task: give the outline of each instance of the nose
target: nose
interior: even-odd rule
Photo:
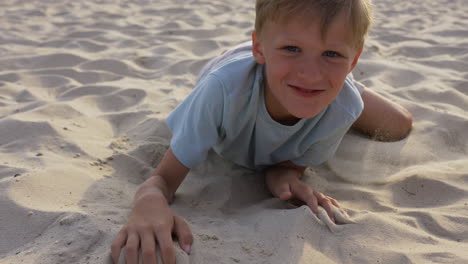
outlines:
[[[309,83],[318,81],[322,79],[323,74],[322,70],[323,70],[320,66],[320,64],[319,59],[308,57],[310,58],[304,58],[299,64],[297,70],[298,68],[297,74],[300,79]]]

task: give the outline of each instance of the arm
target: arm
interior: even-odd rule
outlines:
[[[165,155],[155,170],[150,178],[141,185],[134,198],[137,199],[141,193],[145,193],[147,188],[151,192],[152,190],[156,191],[160,190],[170,204],[173,201],[174,195],[177,189],[185,178],[189,171],[175,156],[170,147]]]
[[[169,205],[173,200],[175,192],[190,170],[182,164],[191,167],[205,159],[209,149],[215,144],[219,136],[218,130],[222,123],[224,104],[224,95],[223,84],[215,75],[208,75],[198,82],[193,91],[171,113],[166,119],[167,124],[172,133],[171,146],[162,160],[152,174],[138,189],[135,195],[133,208],[127,223],[120,231],[113,243],[111,248],[113,261],[117,262],[120,255],[121,248],[125,246],[126,256],[126,263],[133,264],[138,263],[138,250],[141,246],[143,263],[156,264],[156,243],[164,263],[175,263],[175,255],[172,238],[172,233],[178,237],[179,245],[185,252],[189,253],[193,238],[187,223],[172,211]],[[182,154],[176,158],[173,152]]]
[[[138,189],[135,195],[133,210],[127,224],[122,228],[113,242],[111,248],[113,263],[118,263],[120,252],[122,247],[126,246],[126,263],[130,264],[134,264],[138,263],[138,250],[141,246],[143,263],[156,263],[156,240],[160,249],[162,260],[166,263],[175,263],[175,252],[173,247],[172,232],[177,235],[181,248],[189,254],[193,238],[187,223],[170,209],[169,204],[173,199],[175,192],[190,170],[180,163],[169,148],[164,157],[153,173]]]
[[[364,109],[360,116],[353,125],[352,128],[374,139],[382,141],[396,141],[401,140],[408,136],[412,128],[412,115],[403,107],[366,88],[362,94],[362,98],[364,102]]]
[[[327,212],[330,218],[334,221],[334,214],[332,210],[332,205],[339,207],[338,202],[334,199],[312,189],[311,187],[300,180],[304,173],[306,167],[299,166],[289,161],[287,161],[272,166],[266,169],[265,174],[266,183],[271,193],[282,200],[298,200],[308,205],[315,214],[318,214],[318,205],[321,205]]]

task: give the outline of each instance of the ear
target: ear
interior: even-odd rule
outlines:
[[[252,52],[253,56],[257,62],[257,63],[261,64],[265,64],[265,56],[264,58],[262,47],[257,35],[255,31],[253,31],[252,34]]]
[[[356,54],[351,65],[350,71],[348,72],[350,72],[354,69],[358,62],[360,56],[361,56],[363,49],[364,48],[360,48]]]

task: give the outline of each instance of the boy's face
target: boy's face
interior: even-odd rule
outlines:
[[[266,77],[265,102],[269,113],[273,119],[284,124],[294,124],[300,118],[309,118],[318,114],[335,99],[341,90],[346,76],[355,66],[362,50],[358,50],[351,44],[347,26],[343,15],[338,15],[330,25],[323,40],[320,29],[320,19],[305,22],[299,18],[290,19],[287,23],[269,22],[264,27],[261,38],[254,31],[252,35],[253,45],[253,54],[257,62],[266,65]]]

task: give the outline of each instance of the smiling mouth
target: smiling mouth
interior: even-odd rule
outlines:
[[[306,89],[292,85],[287,85],[299,95],[303,97],[314,97],[318,95],[319,95],[325,91],[323,90],[318,90]]]

